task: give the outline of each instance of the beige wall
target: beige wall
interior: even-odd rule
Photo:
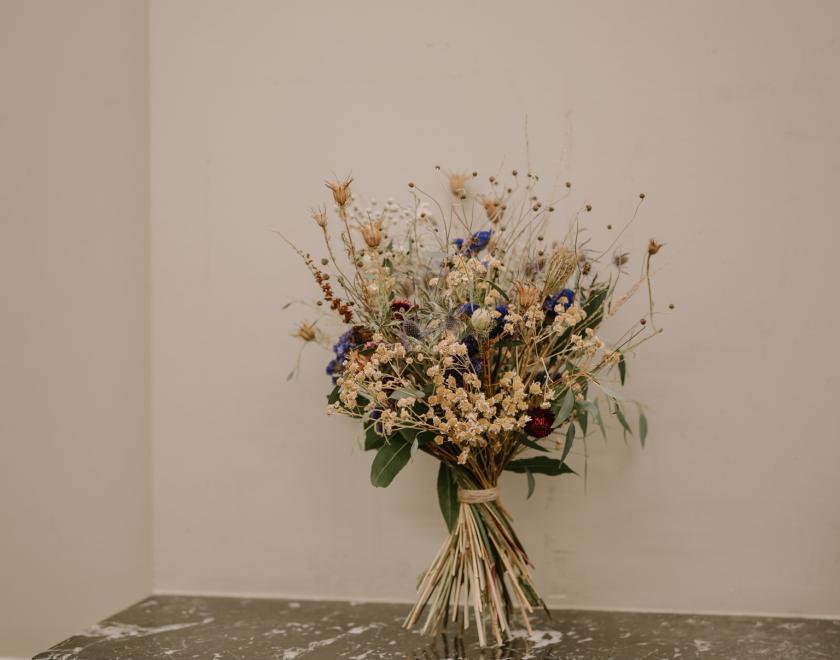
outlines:
[[[538,584],[554,606],[840,615],[840,525],[836,509],[840,447],[836,409],[840,360],[832,343],[840,317],[836,306],[840,97],[836,84],[838,4],[830,2],[423,2],[195,2],[152,2],[151,26],[152,182],[152,376],[155,522],[155,585],[160,590],[382,599],[412,599],[414,580],[445,534],[434,495],[434,466],[423,456],[385,492],[368,486],[369,456],[357,450],[352,422],[323,416],[326,355],[306,352],[301,380],[285,382],[299,345],[288,334],[300,312],[279,309],[287,299],[316,293],[305,271],[271,230],[281,230],[306,249],[319,249],[306,207],[325,199],[322,177],[353,171],[360,189],[379,197],[402,193],[407,179],[430,180],[433,164],[492,172],[524,164],[524,117],[528,118],[534,170],[575,180],[574,203],[594,202],[589,221],[597,241],[628,217],[639,190],[650,195],[638,224],[623,244],[639,248],[650,235],[665,241],[657,298],[678,305],[662,337],[630,365],[629,394],[648,403],[652,427],[647,449],[592,439],[588,494],[578,479],[538,480],[536,496],[526,504],[523,478],[505,480],[504,494],[536,563]]]
[[[0,655],[30,655],[147,594],[151,590],[150,497],[148,434],[148,178],[147,7],[141,1],[4,1],[0,2]]]

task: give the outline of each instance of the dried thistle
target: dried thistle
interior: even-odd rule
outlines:
[[[529,282],[517,281],[515,285],[517,296],[517,301],[520,308],[525,310],[535,305],[540,301],[541,295],[541,290],[537,287]]]
[[[315,323],[302,322],[293,335],[294,336],[299,338],[306,343],[314,341],[316,337]]]
[[[337,179],[333,182],[329,181],[325,181],[325,185],[332,193],[335,203],[342,209],[346,206],[350,199],[350,185],[353,181],[353,177],[346,177],[342,182]]]
[[[479,201],[483,207],[487,216],[488,220],[491,224],[496,224],[501,221],[506,208],[503,199],[493,196],[488,196],[484,195],[479,197]]]
[[[380,244],[382,240],[382,230],[383,220],[381,218],[358,224],[357,228],[362,235],[363,239],[368,247],[373,248],[377,248]]]
[[[311,217],[315,220],[316,224],[324,230],[326,230],[327,224],[327,216],[325,207],[316,207],[310,210]]]
[[[545,272],[544,289],[544,293],[552,293],[560,290],[574,271],[578,263],[578,255],[572,250],[562,245],[555,248],[549,258]]]
[[[650,256],[657,254],[664,244],[656,242],[656,239],[651,238],[648,245],[647,252]]]
[[[448,174],[448,180],[451,193],[456,197],[461,198],[465,196],[466,192],[466,183],[470,175],[460,172],[453,172]]]

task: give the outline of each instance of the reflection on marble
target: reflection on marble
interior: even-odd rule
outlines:
[[[569,660],[700,659],[748,660],[754,658],[794,660],[840,658],[840,621],[769,618],[697,616],[556,610],[551,621],[543,614],[533,619],[534,633],[517,630],[512,641],[500,647],[479,648],[473,628],[459,635],[457,629],[432,639],[399,627],[409,605],[172,596],[153,596],[36,656],[34,660],[154,660],[158,659],[245,660],[315,660],[322,659],[379,660],[402,657],[417,660],[514,660],[560,658]]]

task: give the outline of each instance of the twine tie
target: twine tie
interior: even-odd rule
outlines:
[[[458,501],[465,504],[478,504],[496,501],[499,497],[499,490],[497,486],[489,489],[458,489],[457,494]]]

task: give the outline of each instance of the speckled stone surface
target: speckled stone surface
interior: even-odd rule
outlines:
[[[695,616],[559,610],[550,621],[545,615],[533,618],[534,635],[518,631],[514,640],[500,647],[479,648],[473,629],[461,635],[454,631],[431,639],[399,627],[408,605],[323,602],[177,596],[152,596],[36,656],[34,660],[154,660],[159,659],[258,660],[329,659],[370,660],[409,658],[418,660],[447,659],[516,660],[554,658],[573,660],[699,659],[704,660],[799,659],[840,659],[840,621],[768,618]]]

